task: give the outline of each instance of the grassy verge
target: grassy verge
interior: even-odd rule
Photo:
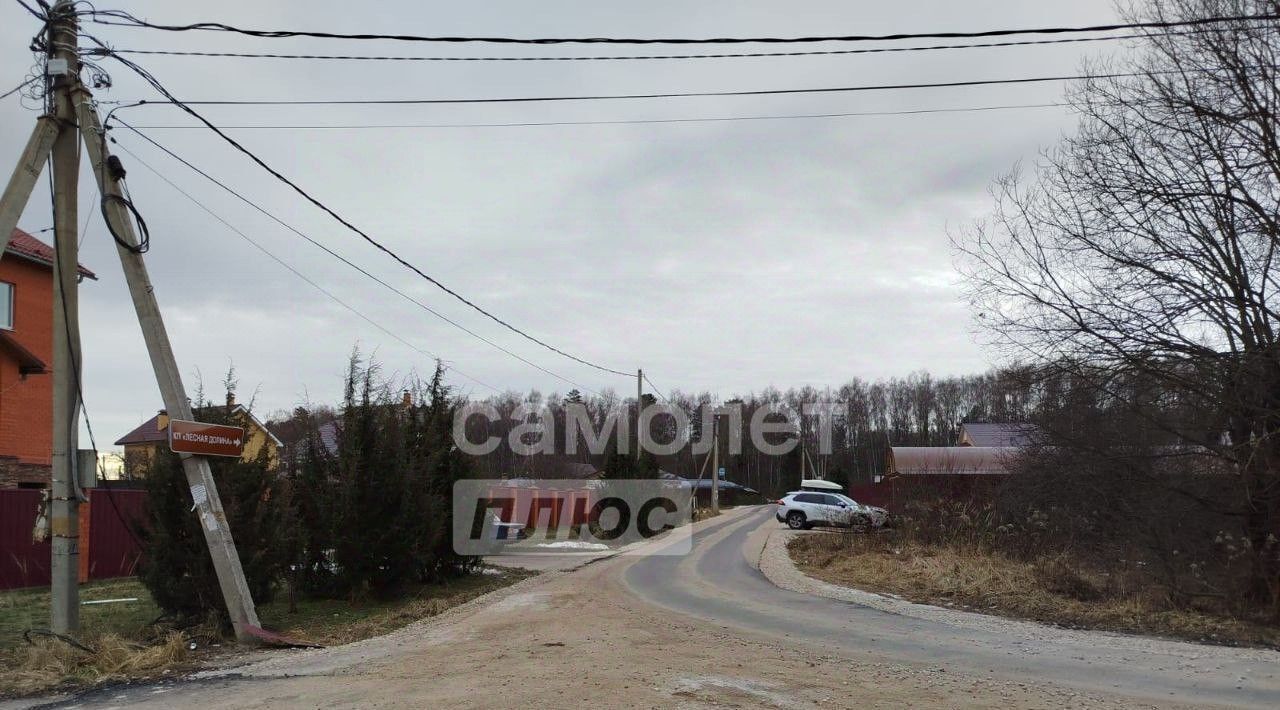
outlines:
[[[1075,558],[1060,555],[1027,562],[990,551],[962,546],[932,545],[901,539],[893,532],[876,535],[819,532],[798,536],[788,545],[792,559],[805,574],[834,584],[896,595],[909,600],[1072,627],[1158,635],[1212,643],[1280,647],[1280,628],[1253,619],[1237,618],[1214,609],[1174,604],[1165,591],[1139,576],[1097,571]]]
[[[441,583],[416,587],[400,598],[388,601],[371,600],[352,603],[345,600],[299,599],[296,612],[289,613],[287,600],[281,599],[259,608],[259,615],[265,627],[279,631],[292,638],[324,645],[334,645],[352,642],[385,634],[422,619],[431,617],[483,595],[536,574],[523,570],[503,568],[500,574],[477,574]]]
[[[24,630],[48,628],[49,593],[47,588],[0,592],[0,697],[67,689],[108,682],[151,678],[192,669],[210,648],[231,649],[231,640],[217,636],[209,625],[180,632],[157,622],[161,614],[142,584],[133,578],[81,585],[81,601],[134,598],[138,601],[81,606],[81,640],[90,650],[79,649],[62,641],[34,635],[30,644],[23,636]],[[438,584],[417,586],[396,600],[349,601],[299,598],[294,612],[283,594],[274,601],[257,607],[263,626],[299,640],[326,645],[336,645],[382,635],[528,577],[534,573],[504,569],[498,574],[478,574]],[[189,647],[193,640],[198,646],[194,653]]]

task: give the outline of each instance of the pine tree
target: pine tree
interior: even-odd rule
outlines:
[[[336,589],[332,562],[334,501],[336,460],[323,444],[315,418],[307,409],[299,407],[292,418],[304,431],[290,453],[288,481],[289,503],[285,540],[288,558],[291,562],[291,582],[297,589],[313,595],[331,595]]]
[[[406,518],[403,527],[414,545],[411,553],[416,581],[431,582],[471,571],[479,562],[478,558],[460,556],[454,551],[452,537],[452,493],[454,483],[470,475],[469,459],[452,443],[453,418],[457,405],[444,381],[444,368],[438,364],[427,387],[415,386],[415,403],[407,413],[408,477],[403,514]]]
[[[350,597],[359,597],[371,592],[379,596],[393,595],[402,580],[408,563],[410,543],[401,530],[404,520],[400,513],[405,492],[403,428],[393,412],[389,395],[385,388],[376,382],[377,364],[371,363],[362,368],[358,354],[352,356],[346,381],[336,476],[338,512],[334,517],[335,557],[339,584]]]
[[[183,618],[200,618],[214,614],[229,628],[229,620],[197,513],[192,511],[191,495],[179,456],[160,446],[147,472],[146,485],[148,494],[146,524],[140,532],[144,547],[139,576],[158,606],[169,614]],[[252,597],[257,604],[272,600],[285,563],[285,550],[276,543],[283,524],[284,505],[265,448],[254,461],[226,458],[210,459],[212,471]],[[199,418],[210,423],[239,425],[225,409],[201,403]]]

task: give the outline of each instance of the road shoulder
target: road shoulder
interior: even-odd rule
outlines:
[[[787,550],[787,543],[797,535],[828,533],[794,531],[780,527],[773,520],[769,520],[754,534],[761,551],[755,565],[771,583],[785,590],[847,602],[891,614],[943,624],[963,629],[1006,635],[1032,642],[1052,642],[1138,652],[1157,652],[1187,659],[1227,659],[1273,663],[1280,662],[1280,653],[1267,649],[1226,647],[1100,631],[1065,629],[1031,621],[1006,618],[912,602],[899,597],[831,584],[806,575],[795,566]],[[744,549],[749,558],[752,545]]]

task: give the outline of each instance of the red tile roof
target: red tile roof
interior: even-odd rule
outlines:
[[[23,230],[15,228],[12,232],[7,252],[47,266],[52,266],[55,258],[55,253],[53,248]],[[96,280],[96,275],[82,265],[78,265],[78,269],[81,276]]]
[[[158,413],[119,439],[115,441],[115,445],[143,444],[163,442],[168,442],[168,430],[158,429]],[[236,404],[231,412],[245,414],[251,422],[263,430],[278,445],[282,445],[278,438],[273,434],[250,412],[241,405]],[[198,407],[193,410],[193,416],[199,417],[209,409]],[[225,412],[225,407],[221,405],[211,405],[211,407]]]
[[[115,445],[136,444],[158,442],[165,442],[168,438],[168,431],[158,429],[158,415],[152,417],[119,439],[115,441]]]

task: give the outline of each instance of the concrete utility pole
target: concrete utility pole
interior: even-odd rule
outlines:
[[[87,91],[80,87],[81,98],[78,103],[80,129],[102,195],[107,201],[107,216],[110,228],[124,243],[117,242],[117,250],[166,410],[172,419],[193,420],[193,414],[142,255],[136,249],[138,240],[124,204],[119,182],[124,176],[122,170],[116,172],[109,164],[110,157],[101,123]],[[242,641],[250,641],[260,624],[208,462],[204,457],[180,454],[184,471],[236,635]]]
[[[78,439],[80,399],[79,382],[81,361],[78,315],[78,190],[79,168],[78,134],[73,129],[76,119],[73,92],[79,72],[76,23],[68,0],[61,0],[54,8],[55,16],[50,29],[51,62],[61,64],[59,74],[52,70],[54,115],[60,129],[52,145],[53,197],[55,246],[53,302],[53,392],[51,514],[51,630],[62,634],[77,633],[79,628],[78,576],[79,572],[79,532]]]
[[[59,0],[50,10],[48,77],[54,80],[51,90],[51,115],[41,116],[0,198],[0,258],[6,248],[47,158],[52,166],[56,257],[53,319],[54,367],[52,502],[52,595],[51,627],[60,634],[78,630],[78,492],[77,441],[80,404],[79,367],[81,363],[77,310],[78,257],[77,253],[78,143],[82,138],[106,206],[106,219],[116,241],[126,279],[166,410],[176,419],[192,420],[192,412],[120,187],[125,171],[108,153],[107,140],[89,91],[80,82],[74,2]],[[227,608],[238,639],[250,642],[262,631],[207,459],[182,453],[182,463]]]
[[[719,473],[720,469],[719,462],[719,410],[717,407],[713,412],[713,429],[712,438],[713,472],[711,488],[711,508],[713,516],[719,514]]]
[[[39,118],[36,126],[0,198],[0,256],[7,250],[11,236],[26,205],[35,183],[39,177],[50,154],[53,143],[59,133],[57,121],[51,116],[46,115]]]
[[[637,463],[641,458],[642,449],[641,424],[641,413],[643,409],[643,373],[642,369],[637,369],[637,398],[636,421],[636,449],[635,456]]]

